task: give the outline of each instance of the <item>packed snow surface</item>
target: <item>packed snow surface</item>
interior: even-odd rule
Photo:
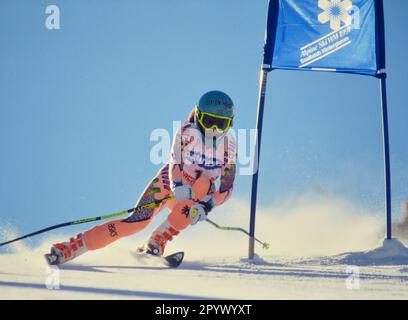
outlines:
[[[154,226],[140,235],[123,239],[104,249],[87,253],[71,263],[52,269],[46,265],[43,255],[55,241],[65,240],[70,236],[69,229],[63,229],[63,234],[52,233],[35,244],[29,240],[14,244],[0,254],[0,299],[232,299],[408,299],[408,255],[405,246],[398,241],[382,242],[382,220],[363,210],[341,201],[329,199],[316,201],[298,199],[289,203],[259,210],[257,218],[257,236],[272,245],[268,251],[257,246],[257,258],[251,262],[245,258],[248,239],[243,233],[218,230],[204,222],[187,230],[167,247],[167,253],[184,250],[186,254],[183,264],[176,270],[135,259],[133,253],[138,245],[142,244]],[[220,224],[245,227],[247,223],[246,206],[236,202],[225,207],[229,214],[217,212],[211,217]],[[16,235],[3,233],[3,238],[12,238]]]
[[[159,265],[143,264],[123,249],[109,248],[103,252],[89,254],[88,256],[54,270],[47,268],[39,250],[22,254],[3,254],[0,259],[0,299],[208,299],[389,299],[408,299],[408,266],[398,265],[379,266],[375,265],[357,267],[339,263],[329,258],[297,259],[274,256],[266,256],[251,263],[243,259],[231,258],[216,258],[190,259],[186,256],[186,261],[177,269],[169,269]],[[357,273],[359,280],[354,279],[350,272]]]

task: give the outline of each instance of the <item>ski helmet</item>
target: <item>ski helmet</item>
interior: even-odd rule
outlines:
[[[219,91],[211,91],[204,94],[200,99],[196,107],[196,122],[202,131],[214,129],[220,133],[225,133],[231,127],[234,114],[234,105],[232,100],[226,93]]]
[[[200,112],[204,112],[221,116],[232,118],[234,117],[234,105],[232,99],[225,93],[221,91],[209,91],[202,96],[199,101],[197,107]]]

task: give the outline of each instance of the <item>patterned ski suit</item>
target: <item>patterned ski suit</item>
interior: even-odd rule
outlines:
[[[104,247],[121,238],[141,231],[150,223],[155,216],[165,208],[169,209],[170,213],[165,221],[153,232],[152,236],[163,244],[163,251],[166,242],[170,240],[191,223],[189,212],[190,207],[197,201],[205,202],[209,209],[222,204],[231,196],[236,170],[235,162],[236,158],[236,146],[235,139],[230,132],[217,140],[207,141],[191,118],[178,131],[173,142],[170,161],[161,169],[153,180],[149,183],[135,206],[140,206],[172,195],[175,186],[181,183],[192,186],[195,196],[194,200],[178,202],[174,199],[159,204],[155,207],[136,212],[124,219],[107,222],[91,229],[78,236],[85,241],[88,250],[94,250]]]

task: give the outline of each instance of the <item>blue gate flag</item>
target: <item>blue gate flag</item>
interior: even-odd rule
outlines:
[[[269,70],[278,69],[341,72],[368,75],[379,77],[385,77],[385,52],[383,4],[382,0],[270,0],[269,4],[265,46],[264,51],[264,68]]]

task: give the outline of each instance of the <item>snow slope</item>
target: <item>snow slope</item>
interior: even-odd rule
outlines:
[[[189,229],[168,247],[168,252],[184,250],[186,254],[185,262],[177,269],[168,269],[161,266],[144,264],[133,257],[132,252],[137,245],[143,242],[148,233],[135,237],[124,239],[103,250],[88,253],[71,263],[54,270],[49,269],[42,256],[54,241],[67,238],[67,234],[53,235],[34,247],[27,247],[27,243],[16,243],[9,252],[0,254],[0,299],[237,299],[408,299],[408,258],[388,259],[382,250],[371,251],[369,255],[362,253],[338,255],[347,251],[359,251],[375,248],[379,242],[378,230],[382,228],[381,222],[347,203],[341,202],[314,201],[298,199],[289,206],[285,204],[259,210],[257,236],[271,244],[270,251],[256,250],[260,256],[252,263],[242,258],[246,253],[247,238],[240,233],[220,231],[205,223]],[[212,216],[219,224],[242,226],[246,225],[245,219],[220,214]],[[227,209],[233,214],[248,209],[242,204],[236,202]],[[47,289],[57,284],[56,279],[60,285],[59,289]]]
[[[359,287],[348,289],[348,280],[350,276],[347,272],[347,265],[334,263],[330,264],[321,263],[325,260],[298,259],[269,256],[252,263],[234,258],[215,258],[198,260],[186,258],[185,262],[179,269],[167,269],[160,266],[144,265],[135,260],[127,250],[122,251],[123,256],[117,260],[106,259],[111,253],[109,247],[104,253],[92,255],[70,265],[63,266],[59,272],[60,282],[60,290],[47,289],[52,283],[48,277],[52,275],[41,258],[41,252],[37,251],[24,255],[18,254],[2,255],[0,259],[0,299],[204,299],[208,298],[223,299],[401,299],[408,299],[408,266],[361,266],[359,272]]]

